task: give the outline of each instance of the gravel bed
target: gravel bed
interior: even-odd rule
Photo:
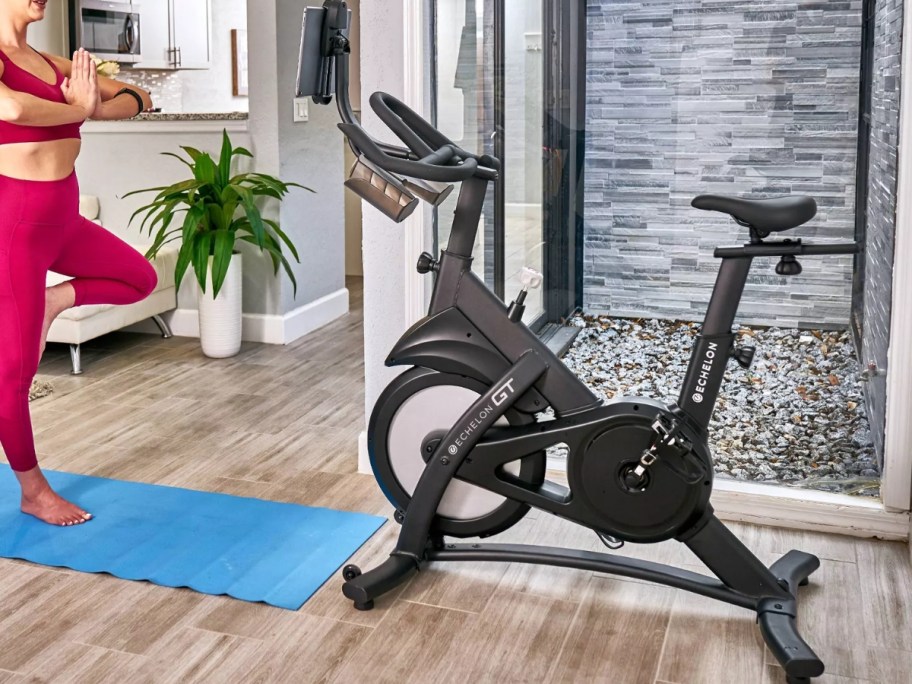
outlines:
[[[739,330],[739,343],[757,347],[754,362],[748,371],[730,361],[710,430],[710,443],[718,476],[745,480],[771,482],[878,497],[880,477],[863,402],[860,370],[848,332],[744,327]],[[579,316],[570,323],[583,328],[563,361],[601,397],[646,396],[675,401],[685,374],[694,338],[699,330],[698,324],[675,321]]]

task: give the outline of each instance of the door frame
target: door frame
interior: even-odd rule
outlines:
[[[427,76],[428,62],[426,58],[428,51],[428,4],[430,0],[404,0],[403,14],[404,18],[404,102],[418,113],[427,114],[430,107],[430,84]],[[404,296],[405,320],[409,326],[426,315],[430,296],[430,279],[416,271],[416,262],[419,254],[433,249],[433,241],[428,238],[432,235],[433,225],[432,212],[423,205],[403,223],[404,239],[404,255],[405,283]]]
[[[548,150],[549,158],[543,173],[544,188],[561,187],[557,192],[543,193],[543,213],[544,266],[547,286],[544,292],[544,316],[553,323],[567,312],[581,310],[583,303],[583,267],[586,103],[585,73],[586,65],[586,9],[584,3],[569,3],[558,0],[543,0],[543,36],[570,34],[570,40],[560,40],[558,54],[553,50],[547,51],[543,67],[544,103],[551,102],[551,116],[544,112],[543,149]],[[553,150],[548,145],[553,142],[558,143]]]
[[[893,296],[894,304],[904,302],[904,306],[892,305],[890,341],[887,372],[887,393],[882,496],[886,510],[908,511],[912,505],[912,389],[912,308],[908,304],[912,299],[912,204],[912,0],[905,0],[904,5],[903,35],[910,38],[903,41],[901,63],[900,117],[898,151],[896,226],[894,247]]]
[[[855,206],[855,227],[854,236],[857,243],[865,243],[867,225],[867,210],[869,194],[869,163],[873,98],[872,85],[874,62],[874,44],[877,0],[863,0],[862,9],[862,33],[858,128],[857,135]],[[866,255],[862,250],[853,258],[852,297],[849,326],[857,354],[861,357],[863,342],[864,304],[864,278]]]

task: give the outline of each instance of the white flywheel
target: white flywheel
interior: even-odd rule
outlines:
[[[411,496],[426,465],[422,455],[422,444],[430,433],[449,430],[480,395],[473,390],[453,385],[437,385],[420,390],[405,400],[398,409],[389,426],[387,447],[390,466],[402,489]],[[455,520],[470,520],[489,515],[505,502],[505,498],[466,482],[454,479],[445,493],[437,510],[438,515]],[[520,470],[520,462],[516,461],[505,466],[506,471],[518,477]],[[507,421],[503,418],[495,425],[508,425]]]

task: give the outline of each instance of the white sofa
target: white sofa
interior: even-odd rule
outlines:
[[[47,342],[69,344],[74,375],[82,374],[80,350],[83,343],[150,318],[154,320],[165,338],[171,337],[171,331],[160,315],[177,307],[177,295],[174,283],[174,276],[179,249],[172,246],[164,246],[152,263],[158,275],[158,283],[154,292],[147,299],[132,305],[123,306],[107,305],[91,305],[76,307],[63,312],[50,327]],[[80,213],[87,218],[97,222],[99,212],[97,198],[83,196],[80,206]],[[50,271],[47,276],[47,287],[72,279]],[[132,244],[136,250],[145,253],[149,245]]]

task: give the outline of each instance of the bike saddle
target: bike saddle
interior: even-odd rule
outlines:
[[[766,199],[747,199],[736,197],[706,194],[698,196],[692,201],[692,206],[702,210],[717,211],[729,214],[738,222],[765,233],[784,231],[801,225],[812,219],[816,214],[817,206],[815,200],[808,196],[788,196]]]

